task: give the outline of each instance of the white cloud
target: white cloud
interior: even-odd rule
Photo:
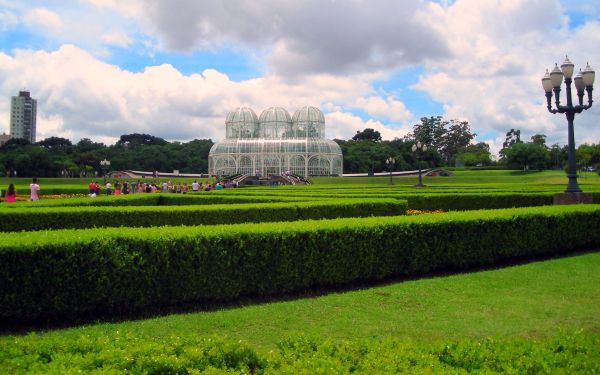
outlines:
[[[395,138],[401,138],[411,131],[411,129],[407,127],[399,128],[391,128],[380,122],[370,119],[365,121],[359,117],[350,113],[338,111],[336,112],[328,113],[326,116],[326,128],[327,138],[348,139],[352,138],[358,131],[362,131],[366,128],[371,128],[381,133],[383,139],[391,140]]]
[[[396,122],[405,122],[413,117],[411,113],[402,102],[397,100],[390,96],[383,98],[379,96],[369,96],[371,97],[357,99],[356,103],[356,107],[362,109],[370,115],[379,118],[387,118]]]
[[[361,73],[418,63],[426,59],[443,57],[449,52],[440,33],[431,26],[413,17],[414,13],[424,8],[424,2],[399,2],[395,0],[353,1],[324,1],[316,0],[294,1],[267,0],[263,1],[241,0],[224,2],[219,0],[191,1],[152,0],[125,2],[134,5],[135,10],[129,10],[119,2],[108,0],[91,0],[94,4],[117,9],[120,13],[139,14],[146,32],[160,39],[164,48],[188,52],[197,48],[212,49],[228,44],[233,44],[265,54],[269,70],[288,77],[308,73]]]
[[[131,45],[133,41],[127,34],[120,32],[112,32],[103,34],[101,38],[103,42],[110,45],[114,45],[122,48],[126,48]]]
[[[16,26],[19,22],[18,18],[14,13],[7,10],[0,10],[0,31],[6,31],[10,30]]]
[[[64,24],[60,16],[56,13],[45,8],[34,8],[26,13],[24,17],[24,21],[28,26],[33,28],[40,27],[52,29],[58,29],[63,28]]]
[[[122,14],[129,17],[137,17],[141,15],[144,4],[143,2],[136,0],[120,1],[122,0],[86,0],[91,4],[99,8],[105,8],[112,9],[116,10]]]
[[[324,74],[304,76],[296,82],[289,82],[273,75],[237,82],[230,80],[228,76],[214,69],[208,69],[199,74],[184,75],[169,64],[149,67],[142,72],[134,73],[100,61],[89,53],[72,45],[65,45],[53,52],[16,50],[14,56],[0,53],[0,91],[9,96],[26,86],[38,101],[38,138],[61,136],[76,140],[85,137],[96,139],[114,139],[121,135],[135,132],[151,134],[172,140],[187,140],[195,138],[211,138],[215,140],[224,138],[224,122],[227,112],[239,106],[251,106],[258,114],[269,106],[282,106],[291,112],[305,105],[321,106],[327,103],[353,103],[354,98],[367,96],[375,102],[369,80],[374,76],[354,77],[338,77]],[[327,115],[329,134],[347,139],[366,127],[372,127],[381,132],[383,136],[391,138],[403,132],[376,121],[364,121],[348,113],[336,112]],[[8,104],[0,101],[0,117],[8,118]],[[390,102],[389,98],[381,98],[382,102]]]
[[[540,80],[546,68],[556,61],[561,62],[566,52],[578,67],[582,67],[587,59],[600,66],[600,50],[588,47],[600,44],[600,22],[590,21],[575,30],[568,29],[568,19],[563,14],[559,1],[525,0],[501,1],[497,0],[459,0],[446,7],[431,3],[428,11],[419,15],[423,20],[444,31],[449,45],[453,52],[452,57],[427,61],[425,71],[414,88],[425,92],[435,100],[443,104],[446,117],[468,119],[476,132],[488,135],[479,139],[497,145],[491,148],[498,150],[498,134],[504,135],[510,128],[520,129],[524,140],[537,133],[547,134],[549,143],[566,143],[566,121],[564,115],[552,115],[546,110],[545,99]],[[576,143],[587,141],[598,143],[600,139],[600,128],[592,125],[600,121],[600,111],[595,107],[576,117]]]

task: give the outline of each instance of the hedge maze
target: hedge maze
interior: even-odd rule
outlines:
[[[550,206],[553,196],[547,192],[471,192],[440,191],[424,194],[386,187],[359,188],[345,186],[338,188],[264,189],[238,189],[186,195],[138,194],[127,196],[50,200],[1,206],[0,212],[0,320],[8,322],[57,321],[95,314],[116,315],[183,303],[201,304],[276,295],[313,288],[379,280],[390,277],[417,275],[435,271],[460,270],[515,259],[564,253],[600,244],[600,205],[570,206]],[[405,216],[407,209],[452,211],[447,213]]]

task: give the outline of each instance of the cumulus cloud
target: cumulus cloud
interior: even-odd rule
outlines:
[[[45,8],[35,8],[25,13],[24,20],[27,25],[31,27],[42,27],[52,29],[58,29],[62,28],[64,24],[60,16],[56,13]]]
[[[105,43],[110,45],[114,45],[122,48],[126,48],[131,45],[133,41],[126,33],[118,32],[110,32],[102,35],[101,39]]]
[[[446,58],[426,61],[425,72],[413,88],[427,93],[435,100],[444,104],[445,115],[451,118],[468,119],[478,133],[503,134],[512,128],[520,129],[525,140],[535,133],[547,134],[549,143],[566,143],[566,121],[563,115],[550,115],[545,108],[545,99],[540,80],[546,68],[555,62],[561,63],[566,53],[576,63],[576,67],[583,67],[587,58],[600,66],[600,50],[588,48],[600,44],[600,22],[591,21],[574,30],[568,28],[568,18],[563,15],[561,4],[557,1],[529,0],[502,1],[498,0],[459,0],[445,7],[436,3],[429,4],[429,11],[420,15],[440,30],[444,30],[450,47],[455,54]],[[576,142],[598,142],[600,138],[600,128],[592,126],[600,120],[599,108],[594,108],[576,117]],[[505,139],[481,139],[495,143],[495,147]]]
[[[371,96],[366,98],[359,98],[356,102],[356,107],[362,109],[368,114],[377,118],[388,118],[393,121],[400,122],[404,122],[413,118],[411,113],[402,102],[390,96],[383,98],[379,96]]]
[[[269,106],[281,106],[292,112],[305,104],[320,106],[325,103],[348,102],[371,93],[368,79],[372,76],[347,78],[322,74],[305,76],[300,82],[290,83],[275,75],[238,82],[231,81],[228,76],[214,69],[208,69],[198,74],[185,75],[169,64],[149,67],[138,73],[130,72],[99,60],[86,51],[72,45],[65,45],[53,52],[16,50],[13,56],[0,53],[0,92],[13,93],[26,86],[38,101],[38,139],[54,136],[63,136],[75,140],[85,137],[96,139],[113,139],[128,132],[148,133],[171,140],[187,140],[195,138],[211,138],[216,140],[224,137],[224,122],[227,112],[239,106],[249,106],[259,113]],[[334,136],[347,139],[365,127],[374,127],[384,135],[394,136],[398,131],[380,122],[366,121],[346,113],[336,112],[328,116]],[[0,102],[0,118],[9,119],[8,102]],[[378,101],[372,95],[370,101]],[[390,102],[385,97],[382,102]]]
[[[216,48],[227,43],[242,45],[249,49],[255,49],[266,56],[269,71],[288,76],[307,73],[331,73],[366,72],[418,63],[426,59],[443,57],[450,53],[441,33],[412,15],[424,9],[423,2],[400,2],[393,0],[380,0],[372,1],[356,0],[340,2],[331,0],[281,1],[277,0],[257,1],[246,0],[228,1],[149,0],[140,5],[139,1],[127,2],[129,7],[135,2],[136,12],[140,12],[145,24],[164,44],[165,48],[183,51],[190,51],[197,48]],[[125,13],[132,13],[125,6],[110,0],[89,0],[96,4],[111,7]]]
[[[383,139],[391,140],[397,138],[401,138],[410,132],[411,128],[408,127],[394,128],[387,126],[381,122],[370,119],[366,121],[357,116],[347,112],[338,111],[329,113],[325,116],[326,120],[326,132],[328,138],[349,139],[353,137],[357,131],[361,131],[367,128],[373,129],[381,133]]]

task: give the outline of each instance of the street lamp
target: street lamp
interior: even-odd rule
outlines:
[[[418,162],[418,168],[419,172],[418,177],[418,181],[417,185],[414,186],[418,187],[423,187],[421,165],[421,159],[422,153],[427,151],[428,148],[427,145],[423,144],[419,141],[417,143],[412,145],[412,150],[416,155]]]
[[[392,174],[395,162],[395,159],[391,157],[390,156],[387,160],[386,158],[386,164],[388,168],[390,175],[390,185],[393,185]]]
[[[106,174],[108,170],[110,167],[110,161],[105,158],[104,160],[100,161],[100,165],[103,172],[104,184],[106,184]]]
[[[593,100],[592,99],[593,84],[595,77],[595,73],[588,63],[583,72],[580,71],[572,80],[574,65],[567,57],[559,69],[557,63],[550,74],[546,69],[546,74],[542,79],[542,83],[547,100],[547,108],[550,113],[565,113],[568,123],[568,167],[567,176],[569,180],[565,193],[581,192],[577,182],[576,165],[575,158],[574,119],[575,115],[592,107]],[[563,77],[566,85],[566,94],[567,106],[560,105],[560,94]],[[578,97],[578,105],[573,105],[571,90],[571,82],[574,81]],[[552,91],[554,91],[556,110],[551,107]],[[588,95],[588,103],[583,105],[584,88]]]

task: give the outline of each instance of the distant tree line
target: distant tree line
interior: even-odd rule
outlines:
[[[390,157],[395,158],[394,170],[417,170],[420,164],[422,168],[450,166],[483,167],[494,166],[498,168],[541,170],[548,169],[564,169],[567,162],[567,147],[556,144],[547,147],[545,134],[533,135],[529,142],[522,142],[520,130],[512,129],[506,133],[506,139],[500,152],[500,160],[492,160],[489,145],[483,142],[471,143],[476,135],[471,130],[468,121],[447,120],[440,116],[422,118],[405,137],[392,140],[383,140],[379,132],[370,128],[359,131],[349,140],[335,140],[341,148],[344,158],[344,173],[359,173],[388,171],[385,161]],[[214,143],[209,139],[194,140],[189,142],[169,142],[153,135],[135,133],[121,136],[116,144],[109,146],[84,138],[74,145],[67,138],[51,137],[33,144],[21,139],[11,139],[0,148],[0,175],[15,174],[25,177],[93,176],[102,172],[100,161],[106,159],[111,162],[110,170],[179,171],[183,173],[208,173],[208,153]],[[596,169],[600,162],[600,144],[580,144],[576,152],[578,168]],[[417,141],[429,146],[419,160],[411,148]]]
[[[501,151],[499,163],[509,168],[518,169],[543,170],[548,169],[565,169],[568,159],[568,145],[562,146],[555,144],[548,146],[546,144],[546,135],[540,134],[536,134],[531,137],[529,142],[523,142],[521,139],[520,129],[512,129],[506,133],[506,138]],[[596,170],[600,162],[600,143],[598,144],[582,144],[577,147],[576,152],[576,163],[578,169]]]
[[[411,133],[402,138],[397,138],[391,141],[383,140],[379,132],[369,128],[357,132],[351,140],[335,140],[341,147],[344,157],[344,173],[380,172],[389,170],[384,161],[390,157],[395,159],[394,170],[416,170],[419,166],[419,160],[411,148],[417,141],[428,146],[428,150],[422,153],[420,163],[422,168],[446,166],[454,166],[457,160],[463,160],[466,165],[491,165],[492,161],[488,145],[484,143],[470,144],[476,135],[471,130],[468,121],[446,120],[440,116],[422,118],[420,123],[414,125]]]
[[[212,140],[208,139],[194,140],[186,143],[178,142],[168,142],[164,139],[146,134],[130,134],[122,135],[116,144],[109,146],[84,138],[74,145],[70,140],[59,137],[51,137],[33,144],[21,139],[11,139],[0,148],[0,175],[4,176],[10,174],[20,176],[58,177],[65,176],[94,176],[103,172],[99,162],[105,159],[110,161],[110,170],[122,170],[167,171],[178,170],[182,173],[206,173],[208,169],[208,153],[213,144]]]
[[[335,139],[342,149],[344,156],[344,173],[378,172],[387,171],[385,160],[391,156],[396,160],[394,170],[413,170],[418,168],[418,160],[411,148],[417,141],[428,146],[428,150],[422,155],[421,168],[438,167],[489,167],[526,170],[566,169],[567,161],[567,146],[554,145],[546,146],[546,135],[536,134],[531,137],[529,142],[522,142],[520,130],[512,129],[506,133],[506,138],[498,160],[492,160],[489,145],[484,142],[471,143],[476,136],[471,130],[468,121],[447,120],[440,116],[422,118],[420,123],[413,125],[412,132],[401,139],[397,138],[391,141],[383,141],[380,132],[370,128],[360,131],[349,141]],[[580,144],[576,150],[576,161],[578,169],[597,170],[600,163],[600,143],[598,144]]]

